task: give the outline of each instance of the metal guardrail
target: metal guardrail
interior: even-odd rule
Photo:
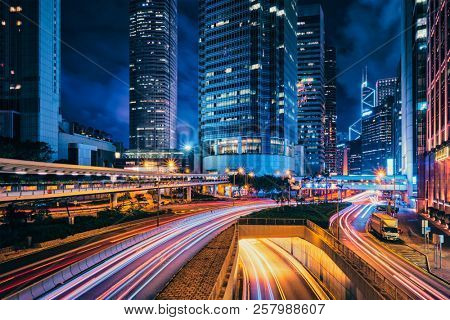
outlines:
[[[238,223],[241,225],[277,225],[286,226],[290,225],[299,226],[306,226],[307,224],[307,220],[305,219],[288,219],[268,218],[240,218]]]
[[[409,296],[406,292],[399,288],[392,282],[371,266],[359,256],[328,232],[314,223],[308,220],[307,223],[308,228],[309,228],[322,237],[332,248],[338,252],[365,278],[376,288],[383,294],[389,298],[395,300],[410,300],[414,297]]]

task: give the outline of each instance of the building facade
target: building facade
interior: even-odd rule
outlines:
[[[427,93],[426,136],[425,181],[425,200],[423,205],[419,206],[419,210],[431,208],[450,214],[450,145],[449,141],[450,129],[450,23],[450,6],[449,1],[435,0],[430,0],[428,7],[428,45],[427,68]]]
[[[112,140],[110,135],[100,130],[83,126],[77,123],[71,123],[67,121],[61,121],[59,125],[59,147],[58,160],[64,162],[76,165],[107,167],[113,167],[116,159],[116,148]]]
[[[325,102],[325,32],[324,17],[322,9],[320,5],[302,5],[298,7],[298,28],[297,32],[298,68],[298,126],[299,144],[304,145],[305,149],[305,174],[310,175],[321,173],[325,168],[325,121],[326,117]]]
[[[402,29],[406,31],[402,33],[401,46],[401,77],[402,123],[402,174],[406,175],[408,179],[408,193],[411,198],[416,197],[419,203],[424,203],[425,195],[425,170],[426,132],[427,88],[426,72],[427,56],[427,23],[428,0],[416,1],[402,0]]]
[[[0,135],[22,141],[44,142],[48,144],[54,152],[52,159],[56,160],[58,153],[58,123],[60,115],[60,0],[13,1],[7,0],[0,3]]]
[[[199,97],[200,139],[204,172],[222,172],[244,168],[247,172],[252,171],[259,175],[295,169],[294,155],[297,135],[296,118],[297,114],[296,77],[297,56],[296,51],[296,31],[297,13],[296,2],[285,0],[250,2],[246,0],[200,0],[199,5],[200,36],[199,43]]]
[[[347,144],[348,143],[337,144],[336,165],[336,174],[340,176],[347,176],[349,173],[349,163],[348,159],[349,153],[349,148]]]
[[[377,97],[375,105],[377,106],[383,104],[386,98],[390,96],[395,97],[396,95],[398,82],[398,78],[396,77],[390,77],[392,78],[387,78],[378,80],[376,83],[376,95]]]
[[[177,82],[177,0],[131,0],[129,5],[130,25],[130,135],[130,148],[134,150],[155,150],[176,149]]]
[[[392,96],[387,96],[382,104],[372,109],[371,114],[364,117],[363,120],[362,145],[362,174],[373,174],[379,169],[384,169],[387,173],[392,171],[391,176],[393,173],[393,161],[394,157],[393,152],[393,139],[394,135],[393,128],[393,110],[395,103],[395,98]]]
[[[332,174],[337,172],[337,129],[336,125],[337,119],[336,82],[337,71],[336,66],[336,48],[327,46],[325,50],[325,60],[324,64],[325,68],[325,124],[324,137],[325,159],[325,170]]]
[[[353,140],[348,142],[347,147],[348,145],[348,175],[361,175],[362,173],[362,143],[361,138],[357,138],[359,139]]]

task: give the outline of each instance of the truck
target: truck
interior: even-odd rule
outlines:
[[[394,241],[399,239],[398,219],[391,216],[385,213],[381,212],[376,212],[372,214],[372,215],[369,221],[368,228],[369,226],[369,231],[374,232],[382,238],[386,240]]]
[[[389,213],[393,213],[397,214],[399,212],[399,208],[398,207],[394,207],[393,204],[388,205],[386,204],[380,204],[376,206],[376,210],[379,212]],[[388,212],[389,211],[391,212]]]

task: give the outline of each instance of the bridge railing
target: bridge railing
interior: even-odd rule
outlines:
[[[242,225],[280,225],[285,226],[289,225],[302,226],[306,226],[307,224],[307,220],[305,219],[285,219],[279,218],[281,219],[273,218],[240,218],[239,220],[239,224]]]
[[[388,298],[395,300],[409,300],[413,298],[380,273],[354,252],[328,232],[314,223],[308,220],[307,223],[308,228],[309,228],[322,237],[332,248],[340,253],[351,265]]]
[[[62,184],[54,185],[56,184],[41,184],[21,186],[19,185],[0,185],[0,197],[12,197],[29,195],[33,196],[57,194],[68,194],[72,193],[93,191],[114,190],[130,190],[152,188],[152,189],[182,186],[187,186],[192,185],[192,186],[204,184],[204,185],[213,184],[228,183],[224,180],[216,180],[212,181],[208,180],[202,181],[187,181],[175,180],[175,181],[159,183],[144,183],[140,184],[134,183],[123,183],[119,182],[106,184],[96,183]]]

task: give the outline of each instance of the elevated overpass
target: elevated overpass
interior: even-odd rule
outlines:
[[[389,176],[381,177],[374,175],[350,175],[348,176],[332,176],[326,179],[324,177],[312,179],[307,179],[300,177],[295,179],[300,182],[299,186],[304,190],[347,190],[366,191],[370,190],[389,191],[394,191],[403,192],[407,191],[407,180],[406,176]]]
[[[186,188],[187,201],[191,201],[191,192],[193,187],[212,188],[216,193],[218,185],[225,185],[229,183],[228,175],[205,174],[154,173],[143,170],[136,170],[96,167],[37,162],[0,158],[0,173],[21,176],[35,176],[38,182],[10,183],[0,184],[0,203],[8,203],[52,199],[86,196],[104,194],[110,194],[112,206],[116,205],[118,194],[129,192],[143,192],[157,189],[159,197],[162,190],[171,189]],[[54,176],[69,177],[71,181],[62,182],[55,180]],[[89,177],[95,178],[90,181]]]

